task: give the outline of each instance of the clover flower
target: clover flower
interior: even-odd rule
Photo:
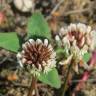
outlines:
[[[86,46],[86,51],[91,50],[95,49],[94,48],[94,43],[93,38],[94,40],[93,35],[93,30],[92,32],[91,27],[81,23],[77,23],[79,24],[70,24],[67,28],[63,29],[65,28],[61,28],[60,35],[61,37],[62,35],[62,40],[65,45],[65,43],[67,39],[67,44],[68,42],[71,47],[75,41],[76,42],[76,46],[80,47],[79,48],[79,49],[83,49],[84,47],[84,50]]]
[[[62,45],[64,48],[65,51],[66,49],[67,57],[68,58],[63,58],[65,59],[61,61],[60,64],[62,65],[66,65],[72,63],[70,64],[74,63],[73,66],[73,70],[74,68],[75,72],[78,72],[78,67],[81,61],[84,63],[83,60],[83,55],[88,52],[91,51],[93,51],[95,47],[94,40],[96,40],[96,39],[93,38],[96,36],[92,35],[95,33],[96,35],[96,31],[92,31],[91,28],[91,27],[81,23],[77,23],[79,24],[71,24],[66,28],[61,28],[60,33],[59,31],[59,35],[61,39]]]
[[[56,58],[56,53],[55,53],[51,44],[48,44],[48,40],[46,38],[43,43],[40,39],[37,39],[36,41],[32,39],[30,39],[26,42],[24,42],[26,43],[22,45],[23,50],[17,54],[17,57],[19,62],[21,66],[26,65],[31,69],[31,73],[34,75],[38,75],[39,77],[40,73],[41,72],[42,72],[46,73],[50,71],[50,70],[56,66],[55,63],[56,65],[55,56]]]

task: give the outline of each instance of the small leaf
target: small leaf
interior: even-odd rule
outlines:
[[[42,73],[38,78],[40,81],[51,86],[56,88],[60,88],[61,84],[59,76],[57,70],[55,68],[49,72],[47,73],[49,74],[44,74]]]
[[[92,54],[90,53],[85,53],[83,57],[83,60],[86,62],[88,62]]]
[[[64,58],[68,57],[68,54],[65,52],[67,51],[62,48],[58,48],[54,51],[56,51],[57,57],[55,57],[59,60],[62,60],[60,59]]]
[[[65,53],[65,50],[63,48],[60,48],[56,49],[56,51],[57,54],[64,53]]]
[[[36,38],[34,37],[38,38],[41,37],[42,38],[46,38],[50,40],[51,40],[51,33],[47,23],[44,18],[42,14],[40,12],[36,12],[36,14],[35,12],[29,20],[28,25],[28,29],[29,37],[31,37]]]
[[[8,33],[0,33],[0,47],[1,47],[10,51],[17,52],[19,48],[19,41],[16,33],[15,32],[12,32]]]

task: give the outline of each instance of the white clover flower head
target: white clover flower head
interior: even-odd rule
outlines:
[[[93,32],[95,32],[91,30],[91,26],[88,26],[82,23],[75,24],[71,23],[66,29],[67,30],[66,35],[65,32],[64,33],[64,28],[62,32],[63,33],[59,33],[62,35],[61,37],[62,37],[63,44],[64,42],[65,44],[64,39],[66,37],[67,37],[69,41],[68,44],[70,41],[70,45],[72,45],[75,40],[76,42],[76,46],[78,46],[81,50],[86,44],[88,47],[86,51],[89,50],[93,50],[94,48],[94,39]],[[61,34],[63,34],[65,34],[64,36]],[[95,33],[96,35],[96,32]]]
[[[78,72],[78,66],[82,60],[83,62],[83,57],[85,53],[92,51],[93,51],[96,46],[96,31],[93,31],[91,28],[91,26],[88,26],[82,23],[79,23],[75,24],[71,23],[68,27],[65,28],[61,28],[59,32],[60,38],[61,36],[61,41],[63,46],[62,46],[64,49],[66,53],[69,53],[66,55],[67,59],[65,58],[59,63],[60,65],[73,64],[73,68],[76,69],[73,71]]]
[[[55,61],[56,55],[56,54],[53,49],[52,45],[50,44],[49,43],[47,39],[46,40],[45,38],[43,43],[42,40],[38,39],[36,41],[32,39],[30,39],[22,45],[23,50],[17,54],[17,59],[18,59],[21,66],[25,65],[24,64],[29,66],[31,70],[31,73],[34,75],[39,76],[40,74],[40,72],[48,73],[48,72],[57,65],[55,65],[56,63],[56,59]]]
[[[34,1],[32,0],[13,0],[13,2],[16,8],[22,12],[27,12],[35,10],[34,9]]]

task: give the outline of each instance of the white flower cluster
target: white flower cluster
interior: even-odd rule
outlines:
[[[84,49],[83,48],[87,50],[93,50],[94,48],[94,43],[93,39],[94,41],[93,32],[96,33],[96,32],[91,30],[91,27],[81,23],[77,23],[79,24],[70,24],[67,28],[63,29],[65,28],[61,28],[59,35],[62,37],[62,41],[64,45],[67,44],[68,46],[69,47],[74,44],[74,45],[79,47],[80,49]]]
[[[93,40],[96,40],[96,31],[92,31],[91,28],[91,27],[81,23],[77,23],[79,24],[71,24],[67,27],[65,28],[61,28],[58,36],[55,37],[56,41],[61,40],[62,43],[61,43],[64,48],[64,49],[68,55],[67,55],[68,57],[66,61],[66,59],[60,62],[61,65],[65,65],[67,62],[67,64],[71,62],[72,58],[75,58],[75,64],[77,61],[77,65],[80,61],[81,60],[82,60],[84,54],[90,51],[93,51],[95,47],[95,43],[93,42],[96,42],[96,41]],[[95,36],[93,35],[95,32]]]
[[[32,0],[13,0],[13,2],[16,8],[22,12],[31,12],[29,11],[33,12],[34,8],[34,1]]]
[[[52,46],[50,45],[52,44],[48,44],[48,40],[46,38],[43,43],[40,39],[37,39],[36,41],[32,39],[29,39],[28,41],[24,43],[22,47],[23,47],[23,50],[17,54],[17,58],[20,65],[23,66],[25,64],[29,67],[30,67],[31,70],[29,71],[34,75],[39,76],[40,74],[40,72],[48,73],[52,68],[56,67],[56,62],[55,57],[56,59],[56,53],[54,51]]]
[[[90,26],[86,26],[85,24],[79,23],[77,24],[71,24],[66,28],[65,29],[63,28],[62,27],[59,33],[59,34],[62,39],[62,43],[65,47],[65,44],[69,50],[71,48],[69,47],[75,46],[79,48],[81,50],[79,51],[83,51],[80,53],[85,54],[82,52],[86,52],[92,50],[90,51],[94,50],[95,46],[94,42],[96,41],[94,41],[95,37],[93,34],[95,33],[96,35],[96,31],[92,31]]]

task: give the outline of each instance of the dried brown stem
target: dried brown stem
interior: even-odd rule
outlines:
[[[88,11],[90,11],[90,8],[84,8],[86,9],[82,9],[72,10],[64,13],[64,16],[68,16],[68,15],[80,13]]]

